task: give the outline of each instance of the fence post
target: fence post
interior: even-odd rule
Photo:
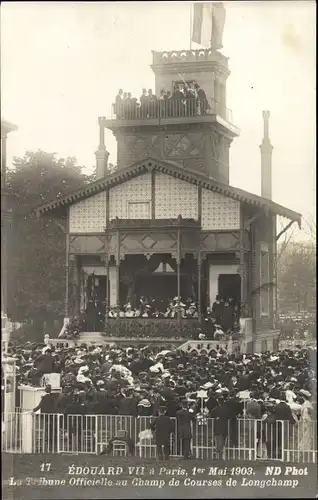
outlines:
[[[281,421],[282,425],[282,446],[281,455],[281,459],[284,463],[284,459],[285,441],[285,421]],[[287,423],[287,430],[288,428],[288,421]]]
[[[33,448],[32,444],[33,440],[34,428],[34,422],[33,415],[30,413],[25,412],[21,414],[22,420],[22,453],[31,453],[36,451],[32,449]]]
[[[254,458],[253,458],[256,462],[257,458],[257,454],[258,442],[257,433],[258,423],[260,423],[260,442],[259,444],[261,452],[262,452],[263,445],[262,438],[262,420],[255,419],[254,432]]]
[[[98,416],[96,415],[94,416],[95,422],[95,437],[94,435],[95,443],[95,454],[98,455],[98,424]]]

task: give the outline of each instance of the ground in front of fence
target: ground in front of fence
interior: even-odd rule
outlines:
[[[315,464],[285,464],[278,461],[248,462],[193,460],[185,461],[179,458],[158,462],[154,459],[150,459],[80,455],[81,456],[58,455],[18,455],[2,453],[2,479],[3,485],[2,500],[50,500],[58,498],[69,499],[98,499],[127,498],[131,499],[144,498],[156,499],[163,498],[258,498],[315,498],[317,481]],[[266,467],[281,467],[282,475],[265,475]],[[91,469],[78,474],[70,474],[73,466]],[[104,484],[84,485],[85,480],[105,480]],[[117,475],[108,474],[107,467],[119,467]],[[290,480],[283,486],[275,485],[275,481]],[[69,485],[71,478],[79,483],[78,485]],[[285,476],[286,466],[291,468],[289,474]],[[273,481],[273,485],[264,484],[264,480]],[[211,467],[220,469],[209,474]],[[101,476],[101,467],[104,467],[106,474]],[[47,484],[48,480],[55,481],[55,485]],[[65,484],[57,484],[64,479]],[[226,471],[220,475],[215,472]],[[174,474],[167,472],[175,469]],[[194,474],[193,467],[197,469]],[[184,474],[179,473],[184,470]]]

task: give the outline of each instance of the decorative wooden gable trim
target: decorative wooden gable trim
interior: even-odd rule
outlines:
[[[64,197],[42,205],[36,209],[37,215],[39,216],[47,212],[51,212],[66,207],[86,198],[94,195],[147,172],[158,171],[176,178],[229,197],[238,201],[259,207],[273,214],[277,214],[298,222],[300,224],[302,215],[269,200],[237,188],[233,187],[210,178],[203,174],[189,169],[185,169],[174,162],[158,160],[153,158],[149,158],[141,162],[136,163],[125,169],[120,170],[106,177],[88,185],[84,188]]]

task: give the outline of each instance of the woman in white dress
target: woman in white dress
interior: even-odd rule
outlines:
[[[313,449],[314,443],[314,429],[312,421],[313,419],[313,407],[311,401],[311,393],[303,389],[299,391],[302,396],[304,400],[301,408],[301,412],[299,424],[299,451],[309,451]]]

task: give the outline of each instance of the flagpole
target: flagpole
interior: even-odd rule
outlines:
[[[193,26],[191,25],[193,25],[192,14],[192,2],[190,2],[190,50],[192,50],[192,30]]]

